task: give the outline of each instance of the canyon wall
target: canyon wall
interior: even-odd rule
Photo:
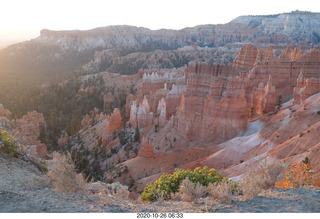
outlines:
[[[202,63],[190,63],[186,71],[186,90],[182,95],[180,105],[174,124],[174,126],[179,134],[185,137],[189,140],[199,140],[205,142],[213,141],[220,142],[235,136],[242,130],[246,128],[248,116],[247,105],[245,97],[245,91],[243,81],[240,77],[235,77],[238,72],[232,72],[233,68],[229,66],[219,66],[221,65],[212,66]],[[230,76],[234,73],[234,77]]]

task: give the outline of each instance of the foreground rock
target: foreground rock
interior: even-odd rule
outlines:
[[[186,213],[209,212],[275,212],[320,212],[320,189],[308,189],[302,188],[291,190],[275,189],[265,191],[258,196],[244,201],[235,201],[227,205],[214,202],[205,198],[201,198],[195,202],[169,201],[149,203],[140,203],[126,199],[119,199],[111,205],[104,205],[99,198],[93,194],[89,195],[91,201],[87,200],[84,196],[76,193],[64,194],[54,192],[46,175],[41,173],[33,166],[28,163],[15,158],[11,158],[4,154],[0,154],[0,212],[3,213],[47,213],[98,212],[112,213],[143,212],[182,212]],[[94,190],[100,186],[106,185],[102,183],[93,183],[91,189]],[[126,188],[118,184],[114,184],[109,187],[114,190],[118,188]]]

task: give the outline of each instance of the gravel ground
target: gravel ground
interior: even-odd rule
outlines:
[[[200,199],[195,202],[169,201],[149,203],[140,203],[132,200],[120,199],[112,199],[111,203],[107,204],[96,194],[88,194],[89,200],[82,195],[77,193],[64,194],[55,192],[52,187],[51,183],[47,176],[38,171],[38,169],[31,164],[16,158],[12,158],[5,155],[0,152],[0,213],[16,212],[23,213],[34,213],[38,212],[47,213],[62,212],[66,213],[70,212],[91,212],[124,213],[129,212],[133,213],[140,212],[183,212],[187,213],[206,212],[215,212],[219,213],[230,212],[238,213],[259,212],[303,212],[307,213],[312,212],[320,212],[320,188],[309,189],[303,188],[286,190],[277,188],[265,191],[258,196],[244,201],[237,200],[229,204],[225,204],[217,203],[205,198]]]

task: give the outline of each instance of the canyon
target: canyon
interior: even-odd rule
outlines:
[[[295,11],[290,13],[261,16],[241,16],[226,24],[197,26],[180,30],[150,30],[146,28],[127,26],[114,26],[98,28],[86,31],[60,31],[42,30],[39,37],[30,41],[13,45],[0,51],[0,75],[6,78],[37,78],[36,82],[28,89],[17,89],[16,83],[6,84],[4,80],[0,81],[0,88],[7,89],[0,93],[0,123],[0,129],[8,131],[16,140],[22,144],[29,155],[44,160],[51,158],[53,150],[70,152],[77,168],[88,177],[109,183],[118,182],[129,187],[131,199],[137,198],[147,184],[156,180],[164,173],[172,173],[176,168],[191,169],[207,166],[238,182],[247,173],[256,169],[263,163],[289,162],[301,161],[307,157],[311,160],[314,180],[320,180],[320,47],[320,13]],[[18,91],[22,94],[21,102],[32,105],[16,113],[18,107],[12,103]],[[38,103],[47,103],[48,109]],[[27,99],[28,92],[34,95]]]
[[[312,158],[315,169],[319,168],[317,155],[319,111],[319,86],[320,57],[317,48],[302,53],[298,48],[285,48],[277,57],[272,47],[265,49],[248,44],[242,47],[233,63],[210,65],[206,63],[191,62],[183,68],[173,69],[141,69],[137,75],[137,92],[127,97],[125,107],[126,123],[122,123],[119,115],[117,132],[110,133],[110,116],[96,117],[96,122],[88,124],[72,142],[82,141],[82,145],[77,143],[72,147],[79,151],[83,146],[92,152],[98,143],[99,150],[107,151],[105,157],[96,157],[89,155],[88,160],[98,161],[102,167],[106,166],[104,177],[109,180],[115,180],[127,185],[136,186],[136,192],[141,192],[145,185],[158,178],[164,172],[170,173],[176,168],[194,169],[199,166],[206,166],[216,169],[238,181],[246,171],[255,169],[263,162],[273,162],[284,160],[291,162],[295,159]],[[103,99],[112,102],[110,94]],[[140,140],[134,137],[139,132]],[[314,140],[303,140],[309,136]],[[133,191],[132,197],[137,197]],[[320,177],[315,173],[315,178]]]

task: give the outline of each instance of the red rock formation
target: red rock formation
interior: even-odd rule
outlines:
[[[177,112],[177,108],[179,107],[181,98],[181,94],[185,91],[186,87],[186,85],[184,84],[176,84],[178,85],[173,84],[172,87],[172,88],[167,94],[165,98],[167,118],[169,118],[174,114]]]
[[[250,45],[244,45],[239,52],[236,59],[234,60],[233,65],[238,68],[242,71],[247,71],[251,69],[257,60],[258,50],[257,48],[249,44]],[[261,50],[260,53],[261,55]]]
[[[118,131],[119,130],[123,127],[123,124],[120,111],[118,108],[114,108],[114,110],[109,119],[109,124],[108,128],[110,132],[112,132],[116,130]]]
[[[46,159],[47,153],[47,146],[39,141],[38,141],[36,145],[36,147],[37,157],[41,158]]]
[[[147,74],[144,74],[143,77],[143,81],[142,85],[141,90],[143,94],[155,93],[158,90],[164,87],[165,79],[158,75],[156,71],[156,73],[153,72],[151,75]]]
[[[313,95],[319,92],[320,92],[320,77],[319,79],[315,78],[311,78],[307,79],[303,78],[303,74],[301,73],[299,76],[298,80],[297,78],[297,85],[294,89],[294,104],[299,104],[304,100]]]
[[[0,117],[0,130],[7,130],[11,129],[12,125],[12,122],[6,117]]]
[[[251,92],[253,89],[258,87],[260,83],[266,84],[270,74],[273,80],[273,84],[275,87],[276,97],[281,95],[283,101],[287,101],[292,98],[292,92],[297,83],[297,79],[301,71],[305,72],[304,73],[304,77],[309,78],[313,77],[315,78],[319,78],[320,64],[320,52],[317,50],[310,50],[310,52],[302,53],[296,48],[292,53],[288,46],[284,52],[280,54],[276,62],[268,61],[261,61],[257,62],[249,72],[244,75],[247,79],[246,86],[246,90],[247,100],[250,101],[251,97]],[[269,52],[271,55],[270,47]]]
[[[272,63],[275,62],[275,58],[273,53],[273,49],[271,46],[266,50],[264,50],[259,47],[258,48],[257,56],[256,59],[255,64],[263,62],[268,62]]]
[[[143,101],[139,106],[139,107],[136,106],[136,102],[135,100],[131,106],[130,117],[129,123],[134,127],[138,126],[139,129],[153,124],[153,114],[154,113],[150,112],[150,107],[148,101],[146,97],[144,97]]]
[[[12,114],[9,110],[5,109],[1,103],[0,106],[0,117],[7,117],[9,120],[11,118]]]
[[[84,129],[90,126],[92,123],[93,122],[91,117],[90,116],[86,114],[82,120],[81,121],[81,129]]]
[[[225,75],[232,74],[232,72],[227,72],[233,68],[225,68],[222,66],[210,66],[203,64],[192,64],[190,68],[186,69],[187,86],[186,90],[182,96],[179,110],[177,113],[177,117],[174,125],[180,135],[184,136],[189,140],[199,140],[204,142],[213,141],[221,142],[236,135],[242,130],[246,128],[248,115],[247,110],[248,109],[247,102],[245,98],[245,92],[243,83],[241,78],[226,78]]]
[[[67,133],[63,133],[65,134],[62,134],[58,140],[58,146],[61,147],[65,145],[69,142],[69,137]]]
[[[110,108],[110,105],[111,107],[114,101],[114,97],[111,93],[110,91],[106,96],[105,94],[103,98],[104,100],[104,110],[107,110],[105,109]]]
[[[167,121],[166,104],[165,100],[164,99],[163,97],[159,102],[157,111],[158,119],[158,124],[160,128],[164,127],[166,125]]]
[[[46,123],[44,119],[43,114],[33,111],[24,116],[20,119],[16,120],[16,129],[12,131],[13,135],[21,135],[25,141],[26,142],[31,145],[38,141],[38,140],[40,133],[40,129],[45,127]]]
[[[26,145],[36,145],[37,156],[43,158],[47,157],[46,156],[46,145],[41,143],[40,143],[39,139],[40,133],[41,128],[45,128],[46,123],[44,119],[43,114],[33,111],[24,116],[20,119],[16,120],[15,125],[16,128],[12,131],[12,136],[13,134],[17,140]]]
[[[153,157],[154,153],[152,142],[151,144],[148,139],[146,138],[148,137],[144,137],[142,141],[138,156],[141,157],[149,158]]]
[[[254,88],[252,92],[251,99],[251,107],[253,107],[255,113],[262,115],[262,114],[273,111],[275,107],[276,101],[275,87],[272,84],[272,80],[270,75],[267,85],[266,83],[265,87],[262,81],[258,87],[259,88]]]

